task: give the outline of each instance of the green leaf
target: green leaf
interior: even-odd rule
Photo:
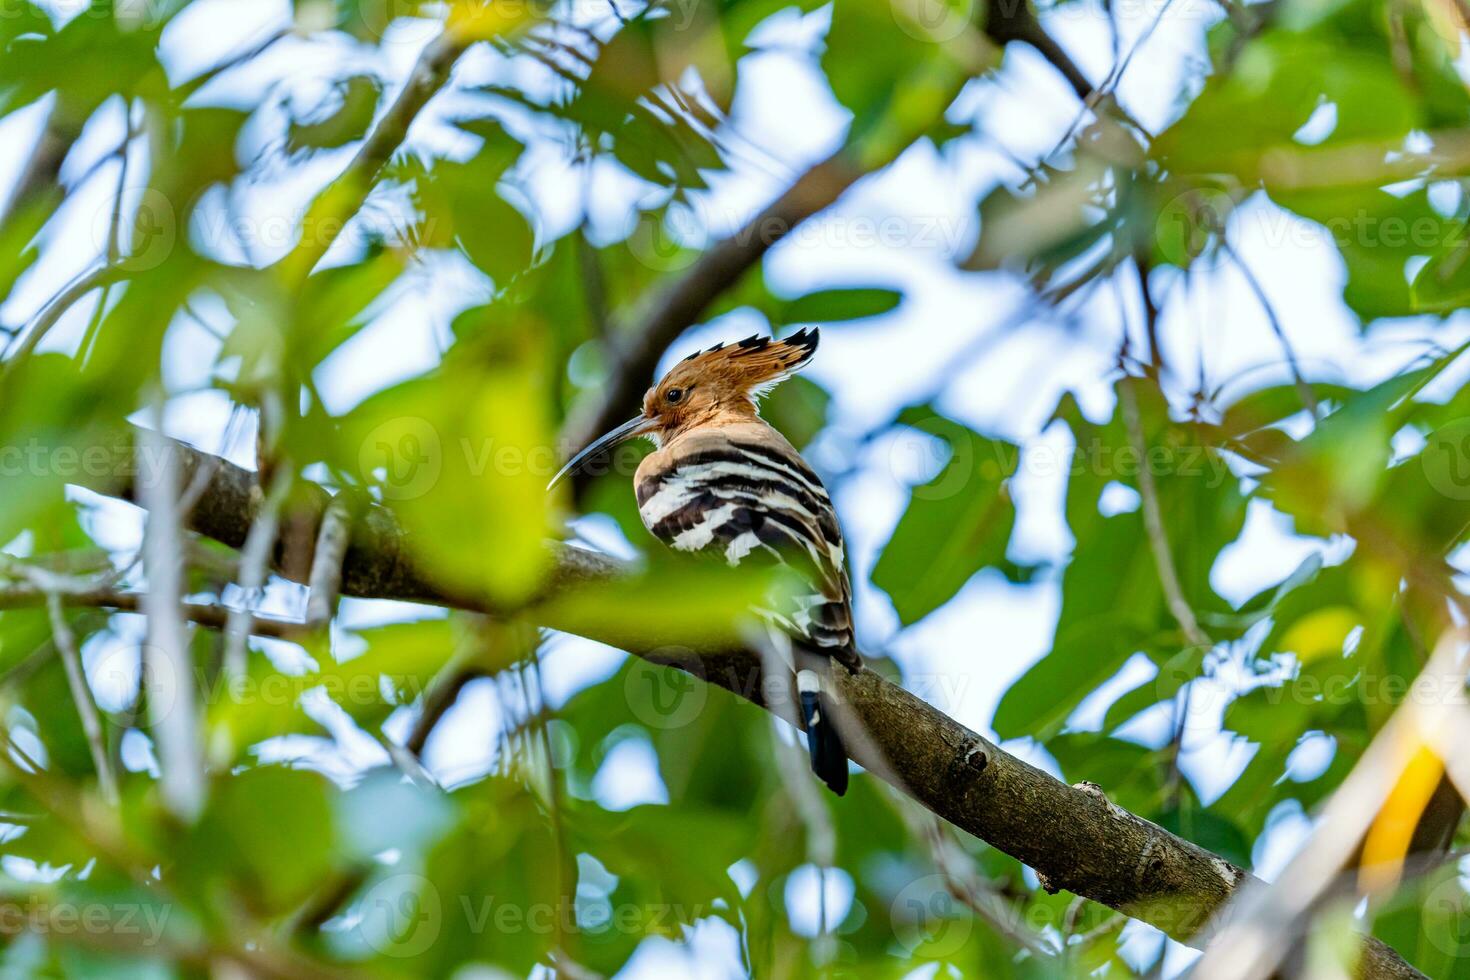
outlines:
[[[1419,120],[1416,101],[1395,68],[1386,47],[1345,44],[1327,32],[1267,31],[1242,46],[1230,71],[1213,76],[1181,117],[1153,141],[1152,154],[1173,172],[1201,174],[1233,173],[1253,178],[1258,172],[1264,152],[1274,149],[1288,152],[1303,145],[1293,138],[1322,103],[1336,107],[1336,125],[1323,143],[1402,139]]]
[[[485,321],[485,310],[464,314],[459,329],[469,331],[472,323],[485,325],[476,343],[483,348],[473,361],[468,353],[432,373],[378,393],[356,408],[342,424],[338,453],[368,485],[377,486],[408,528],[419,551],[416,556],[444,585],[511,605],[523,603],[535,593],[550,564],[545,542],[550,531],[547,483],[557,464],[551,430],[549,381],[540,334]]]
[[[825,389],[805,377],[795,376],[781,383],[762,400],[761,415],[784,435],[798,450],[808,445],[826,425],[831,397]]]
[[[1455,247],[1461,236],[1458,223],[1445,220],[1430,204],[1426,190],[1420,189],[1399,196],[1375,189],[1349,188],[1313,191],[1272,192],[1273,199],[1289,209],[1324,226],[1338,249],[1349,272],[1342,299],[1365,322],[1379,317],[1407,315],[1439,307],[1458,287],[1452,282],[1434,284],[1434,280],[1445,275],[1445,266],[1436,264],[1426,279],[1411,283],[1405,270],[1410,261]],[[1424,294],[1423,302],[1415,295],[1421,289]]]
[[[1016,515],[1006,482],[1016,466],[1018,447],[1004,441],[984,437],[926,407],[914,407],[901,412],[897,422],[941,439],[949,449],[949,460],[934,478],[912,489],[910,503],[873,569],[872,582],[890,596],[903,624],[913,624],[951,599],[975,573],[986,567],[1002,567],[1014,580],[1024,574],[1004,558]]]
[[[904,297],[900,291],[882,288],[837,288],[816,291],[792,300],[780,311],[779,324],[823,323],[843,321],[879,316],[896,309]]]
[[[1103,239],[1111,230],[1112,222],[1102,208],[1102,183],[1107,170],[1100,162],[1087,159],[1071,170],[1047,169],[1047,176],[1031,192],[1020,192],[999,184],[979,202],[980,234],[972,253],[959,264],[965,269],[979,271],[1012,268],[1044,279]]]
[[[295,154],[309,153],[339,148],[364,136],[373,121],[380,93],[380,84],[376,76],[359,74],[351,76],[337,84],[335,94],[338,102],[335,108],[323,117],[304,122],[293,119],[288,129],[286,144],[288,152]]]
[[[1384,479],[1391,454],[1390,439],[1409,409],[1405,400],[1423,380],[1424,369],[1397,376],[1347,400],[1343,406],[1322,419],[1307,437],[1294,445],[1290,454],[1262,479],[1262,492],[1283,512],[1295,516],[1299,532],[1324,535],[1345,529],[1351,518],[1371,503]]]
[[[473,262],[502,288],[531,264],[535,235],[525,216],[496,190],[498,183],[521,154],[522,144],[497,124],[483,119],[473,132],[485,141],[478,154],[464,162],[438,160],[430,167],[404,166],[395,171],[400,178],[414,180],[415,201],[424,217],[417,230],[423,244],[458,244]]]
[[[297,906],[321,885],[336,859],[338,841],[331,784],[319,774],[276,766],[265,766],[218,779],[211,800],[196,829],[185,842],[179,871],[203,889],[226,887],[262,914],[280,914]]]
[[[610,582],[568,588],[537,605],[535,612],[537,622],[575,634],[594,629],[610,643],[630,649],[651,649],[662,646],[708,649],[741,644],[754,622],[752,608],[769,608],[798,585],[785,568],[730,567],[680,555],[661,554],[646,572]]]
[[[1002,739],[1030,736],[1046,741],[1061,731],[1066,720],[1088,695],[1117,672],[1138,647],[1141,640],[1122,616],[1102,614],[1079,622],[1064,632],[1059,630],[1050,650],[1005,692],[997,706],[991,725]]]
[[[412,703],[424,694],[436,673],[451,660],[457,645],[453,623],[444,618],[391,624],[360,631],[358,636],[368,644],[366,652],[343,661],[325,664],[318,673],[309,677],[309,683],[322,685],[329,696],[360,724],[371,727],[379,724],[398,706]]]
[[[905,8],[894,6],[884,0],[853,0],[834,6],[821,65],[835,96],[854,116],[853,133],[859,136],[878,124],[886,112],[899,103],[906,81],[922,75],[928,66],[944,57],[943,45],[935,44],[933,34],[908,16]],[[957,9],[945,11],[952,16],[964,17]]]

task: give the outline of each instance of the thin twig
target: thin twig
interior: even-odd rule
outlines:
[[[148,619],[148,644],[145,650],[145,674],[150,685],[148,697],[149,719],[160,756],[162,792],[166,804],[180,819],[193,820],[203,804],[203,760],[197,726],[192,660],[181,610],[183,591],[181,526],[178,508],[179,460],[175,445],[161,435],[163,398],[156,394],[152,422],[159,428],[141,430],[141,449],[152,457],[155,469],[151,479],[141,479],[137,497],[149,511],[144,537],[144,562],[149,588],[140,606]]]
[[[536,694],[536,711],[529,712],[528,724],[534,732],[544,763],[546,786],[546,804],[552,828],[560,895],[570,901],[576,894],[577,874],[575,854],[567,839],[565,824],[566,813],[560,774],[557,769],[550,730],[553,713],[545,698],[544,678],[541,667],[541,638],[536,631],[527,631],[529,669],[535,678]],[[559,915],[556,930],[556,950],[564,957],[575,963],[578,941],[578,930],[575,921],[564,922]],[[531,709],[529,689],[522,678],[528,709]]]
[[[247,639],[251,632],[252,606],[267,580],[277,529],[280,509],[291,487],[294,471],[288,461],[276,468],[269,488],[247,536],[241,555],[238,585],[242,593],[241,605],[231,610],[226,630],[224,660],[224,676],[228,680],[244,677],[248,669]]]
[[[123,200],[127,188],[129,147],[139,131],[132,123],[132,102],[128,100],[125,104],[125,134],[116,153],[119,161],[118,175],[109,222],[105,262],[108,267],[118,267],[122,257],[122,246],[121,237]],[[96,309],[78,348],[78,359],[84,364],[90,358],[104,321],[115,283],[109,282],[103,286]]]
[[[1140,418],[1133,378],[1124,376],[1119,385],[1120,407],[1134,452],[1140,462],[1138,479],[1145,530],[1168,607],[1181,628],[1189,645],[1196,648],[1207,649],[1214,645],[1200,625],[1183,591],[1172,556],[1172,552],[1164,525],[1154,475],[1150,467],[1148,449]],[[1170,798],[1177,801],[1183,777],[1180,763],[1189,710],[1189,689],[1187,685],[1176,696],[1179,705],[1175,708],[1170,744],[1171,752],[1168,772],[1165,781]]]
[[[1122,59],[1115,61],[1114,65],[1102,83],[1086,93],[1078,92],[1083,104],[1074,118],[1052,149],[1040,157],[1031,168],[1021,185],[1023,189],[1033,183],[1050,160],[1071,142],[1083,120],[1106,100],[1111,99],[1136,54],[1151,37],[1172,5],[1173,0],[1166,0],[1149,26],[1135,41]],[[1143,127],[1126,114],[1116,100],[1112,100],[1113,109],[1132,126],[1147,135]]]
[[[1176,570],[1163,520],[1154,476],[1148,464],[1148,449],[1140,418],[1134,385],[1138,382],[1131,378],[1124,378],[1119,386],[1120,407],[1134,451],[1142,462],[1139,467],[1139,489],[1145,529],[1154,558],[1163,591],[1169,608],[1191,646],[1208,649],[1214,644],[1201,627],[1185,595]]]
[[[335,614],[340,594],[342,565],[350,539],[351,513],[347,503],[347,492],[341,492],[335,496],[324,511],[316,542],[309,578],[309,593],[305,621],[314,628],[321,628],[327,625]]]
[[[49,188],[57,186],[61,167],[73,144],[80,134],[80,126],[71,126],[63,109],[53,106],[40,137],[20,178],[0,211],[0,228],[4,227],[23,206]]]
[[[422,764],[419,758],[404,746],[396,743],[379,729],[371,729],[368,733],[376,740],[388,757],[391,764],[413,783],[423,787],[438,789],[440,784]]]
[[[35,317],[28,330],[21,335],[13,353],[7,354],[1,378],[8,378],[19,363],[29,356],[65,313],[92,291],[116,281],[122,276],[122,269],[106,263],[102,263],[76,277],[55,296]]]
[[[1149,277],[1150,270],[1146,259],[1140,255],[1135,258],[1134,265],[1139,285],[1140,299],[1143,311],[1146,337],[1149,345],[1149,351],[1151,372],[1156,376],[1162,375],[1165,365],[1160,336],[1160,310],[1155,300],[1150,286]]]
[[[112,770],[100,716],[82,667],[81,658],[75,635],[67,621],[61,598],[56,592],[47,595],[47,608],[56,647],[65,670],[70,690],[77,709],[97,774],[100,789],[104,799],[110,806],[118,803],[117,780]]]
[[[381,117],[345,171],[320,194],[307,214],[300,244],[280,262],[290,282],[303,283],[354,215],[359,211],[369,195],[380,172],[402,145],[413,122],[427,103],[448,81],[454,66],[471,41],[464,32],[451,25],[425,47],[393,105]]]
[[[473,681],[488,676],[483,668],[473,665],[453,668],[451,673],[437,680],[424,697],[419,715],[404,743],[404,748],[421,758],[427,742],[435,727],[457,700],[463,688]]]
[[[191,94],[228,71],[254,60],[276,44],[293,33],[292,28],[280,28],[272,31],[264,36],[260,41],[207,69],[196,77],[182,83],[177,87],[181,93]]]
[[[38,607],[45,604],[48,594],[55,594],[64,606],[76,608],[93,608],[133,614],[139,613],[147,600],[144,593],[116,591],[105,587],[93,587],[71,591],[49,592],[41,588],[29,586],[25,587],[0,587],[0,610]],[[249,627],[252,635],[291,640],[300,639],[312,631],[306,623],[252,615]],[[225,606],[196,603],[183,603],[179,609],[186,620],[209,629],[224,630],[234,610]]]
[[[1058,953],[1032,930],[1027,928],[1017,913],[975,869],[973,859],[958,845],[936,817],[895,794],[891,794],[892,802],[912,836],[924,841],[936,868],[944,880],[947,892],[996,931],[1036,957],[1045,959],[1054,958]]]
[[[1247,282],[1261,306],[1282,348],[1294,381],[1303,403],[1316,421],[1320,419],[1319,403],[1311,386],[1304,378],[1298,360],[1274,306],[1251,268],[1222,234],[1220,238],[1222,251],[1231,259]]]

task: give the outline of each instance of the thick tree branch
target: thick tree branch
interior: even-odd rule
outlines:
[[[1018,41],[1030,45],[1064,77],[1079,99],[1088,102],[1093,96],[1095,87],[1055,39],[1045,31],[1026,0],[987,0],[985,31],[994,41],[1003,46],[1010,41]]]
[[[839,696],[870,736],[856,747],[855,760],[937,815],[1035,869],[1049,890],[1069,890],[1149,923],[1184,942],[1200,945],[1208,938],[1202,927],[1240,887],[1257,880],[1222,858],[1116,806],[1095,784],[1068,786],[1011,755],[876,672],[836,672]],[[429,574],[413,565],[408,537],[389,510],[370,505],[355,524],[343,565],[342,592],[353,596],[430,602],[479,612],[497,612],[492,603],[438,586]],[[790,700],[763,683],[758,653],[670,645],[688,639],[659,634],[652,623],[646,633],[636,636],[619,631],[582,629],[584,636],[621,647],[649,661],[679,667],[789,719]],[[183,476],[208,472],[208,487],[190,516],[191,529],[237,548],[244,542],[259,502],[251,472],[197,450],[175,443]],[[159,464],[133,452],[133,439],[123,435],[105,453],[108,466],[88,466],[87,485],[100,492],[129,497]],[[551,590],[601,583],[632,571],[625,562],[574,547],[553,544],[557,560]],[[1363,978],[1419,977],[1389,946],[1367,937],[1361,967]],[[327,491],[307,483],[301,500],[319,522],[331,498]],[[543,625],[554,628],[566,625],[550,617]]]

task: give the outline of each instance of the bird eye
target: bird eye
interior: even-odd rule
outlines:
[[[670,403],[677,403],[682,400],[684,393],[683,389],[675,388],[666,392],[665,397],[666,401]]]

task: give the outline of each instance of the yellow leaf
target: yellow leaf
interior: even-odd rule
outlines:
[[[1296,654],[1300,662],[1307,663],[1325,656],[1342,655],[1345,639],[1359,624],[1358,614],[1349,607],[1337,606],[1318,610],[1303,617],[1294,623],[1286,633],[1282,641],[1282,649]]]
[[[1422,0],[1426,18],[1444,45],[1445,52],[1451,57],[1457,57],[1460,51],[1461,41],[1467,29],[1465,14],[1455,0]]]
[[[494,39],[517,34],[540,18],[543,5],[526,0],[455,0],[450,7],[447,26],[464,42]]]
[[[1416,744],[1397,782],[1374,821],[1365,838],[1359,875],[1359,888],[1365,892],[1385,891],[1397,885],[1416,824],[1442,777],[1443,763],[1433,750],[1416,739]]]

